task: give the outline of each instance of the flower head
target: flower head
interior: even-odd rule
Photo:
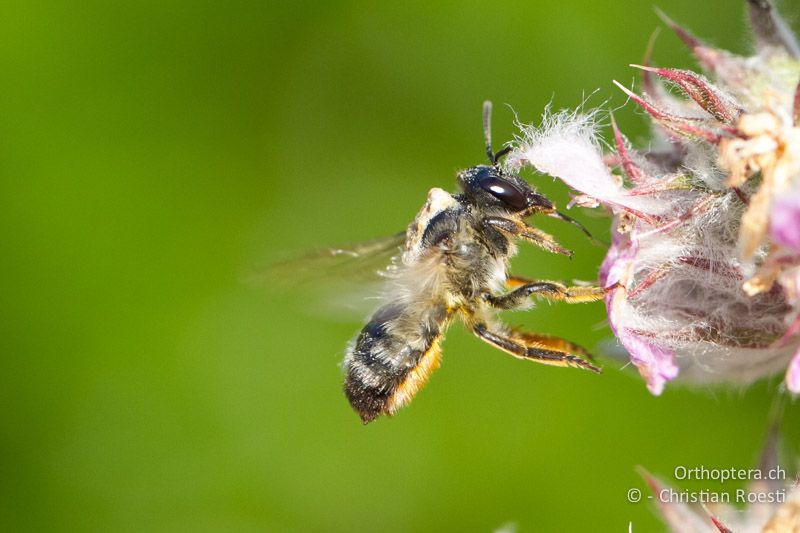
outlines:
[[[527,165],[558,178],[580,193],[572,203],[590,207],[602,204],[613,212],[612,244],[600,271],[600,281],[611,289],[606,300],[611,327],[654,394],[660,394],[666,382],[680,375],[698,382],[732,381],[746,383],[787,368],[786,385],[794,392],[800,392],[800,129],[797,122],[800,115],[800,47],[767,0],[747,2],[758,53],[751,57],[740,57],[708,46],[665,17],[666,21],[693,51],[706,75],[684,70],[633,65],[641,70],[645,92],[641,95],[617,84],[653,121],[653,147],[647,151],[633,150],[612,119],[615,153],[605,155],[597,138],[597,113],[546,113],[542,126],[526,127],[506,163],[512,169]],[[684,96],[676,97],[670,87]]]

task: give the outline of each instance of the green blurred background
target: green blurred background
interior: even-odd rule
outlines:
[[[483,161],[479,106],[484,99],[494,100],[496,146],[514,134],[512,106],[523,121],[537,120],[545,104],[572,108],[598,87],[589,104],[620,106],[626,101],[610,80],[632,83],[651,31],[661,25],[648,1],[389,2],[160,2],[5,2],[0,10],[0,154],[3,239],[0,400],[0,529],[106,531],[488,531],[511,522],[523,531],[577,530],[642,531],[660,528],[650,504],[626,502],[628,487],[644,488],[635,464],[671,479],[674,466],[748,467],[757,460],[775,381],[746,389],[690,390],[670,385],[660,399],[649,396],[642,381],[617,362],[607,362],[603,375],[526,364],[489,347],[455,326],[445,342],[443,366],[415,401],[397,416],[362,427],[341,393],[340,362],[345,344],[361,326],[362,315],[317,313],[309,291],[270,291],[241,282],[250,267],[302,250],[393,233],[406,226],[433,186],[453,189],[456,170]],[[665,0],[660,7],[715,44],[746,52],[743,6],[730,0]],[[525,247],[515,265],[517,273],[546,279],[594,279],[603,252],[570,226],[541,222],[578,254],[572,261]],[[508,319],[540,332],[563,335],[590,347],[608,337],[602,303],[578,306],[546,305]],[[665,31],[656,43],[655,64],[690,67],[694,63],[675,37]],[[616,116],[631,139],[644,140],[646,121],[627,104]],[[569,193],[549,178],[525,175],[563,206]],[[574,214],[600,236],[607,236],[607,221],[591,213]],[[798,409],[788,411],[789,447],[798,448]],[[714,483],[681,484],[714,489]]]

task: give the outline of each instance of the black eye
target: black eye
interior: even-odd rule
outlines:
[[[487,177],[479,182],[479,186],[510,207],[516,210],[524,210],[527,206],[527,202],[524,194],[516,186],[505,180],[493,177]]]

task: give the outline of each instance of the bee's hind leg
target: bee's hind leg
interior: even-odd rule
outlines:
[[[491,305],[496,308],[505,310],[522,308],[526,306],[531,295],[539,296],[554,301],[563,301],[567,303],[579,303],[595,301],[603,298],[609,289],[605,289],[601,287],[581,286],[568,287],[560,283],[549,281],[532,281],[516,277],[510,277],[508,285],[517,287],[501,295],[486,295],[485,300]]]
[[[572,351],[587,355],[584,349],[562,340],[514,331],[506,331],[500,332],[491,330],[485,323],[476,323],[471,325],[473,333],[486,342],[519,358],[531,360],[544,364],[558,366],[564,366],[581,368],[599,373],[601,369],[579,357],[568,352]]]
[[[529,347],[538,347],[562,353],[576,355],[594,361],[594,356],[585,348],[575,343],[559,337],[514,329],[509,329],[509,335],[510,337],[524,344]]]

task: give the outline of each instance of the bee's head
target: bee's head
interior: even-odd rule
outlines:
[[[531,186],[517,175],[504,172],[498,164],[498,160],[512,149],[508,146],[495,153],[492,149],[490,128],[491,110],[491,102],[484,102],[483,117],[485,146],[490,165],[479,165],[468,168],[458,174],[458,182],[464,193],[463,198],[468,204],[480,208],[488,208],[505,211],[519,216],[526,217],[535,213],[541,213],[560,219],[578,227],[591,239],[593,238],[586,228],[577,221],[558,211],[548,198],[535,192]]]
[[[544,196],[535,192],[529,184],[516,175],[503,172],[497,165],[477,165],[458,173],[459,184],[464,192],[464,197],[472,204],[478,207],[491,207],[505,210],[516,213],[552,212],[555,208],[552,202]]]
[[[490,165],[480,165],[471,167],[458,174],[458,182],[464,192],[464,198],[473,205],[479,207],[503,209],[515,213],[520,213],[525,216],[537,212],[552,213],[556,208],[550,200],[534,191],[529,184],[516,175],[504,172],[498,165],[498,160],[510,151],[510,147],[504,148],[496,153],[492,151],[490,126],[491,116],[491,102],[486,101],[484,105],[483,114],[484,136],[486,151]]]

